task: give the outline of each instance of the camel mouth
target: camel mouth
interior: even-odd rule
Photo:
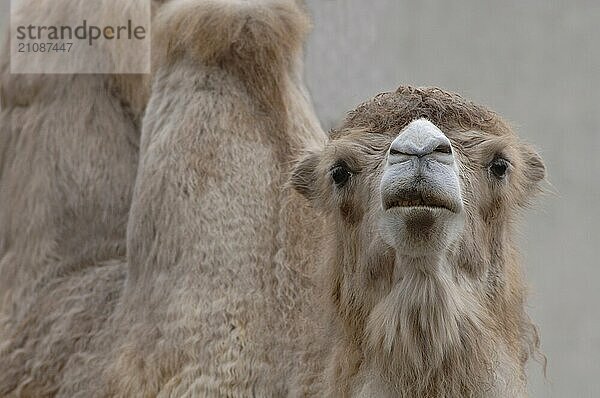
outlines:
[[[410,209],[441,209],[457,213],[456,206],[447,199],[431,195],[425,195],[419,192],[404,192],[403,195],[385,198],[383,202],[383,207],[385,211],[399,208]]]

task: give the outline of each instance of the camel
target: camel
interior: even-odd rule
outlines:
[[[2,67],[1,161],[0,270],[2,289],[0,324],[0,396],[154,396],[158,395],[241,396],[283,396],[289,389],[293,366],[299,366],[296,353],[302,331],[291,327],[304,312],[299,310],[308,280],[298,271],[287,268],[286,256],[295,256],[297,265],[313,263],[300,249],[301,238],[289,252],[278,251],[278,242],[296,239],[295,232],[282,237],[272,223],[280,217],[279,188],[286,184],[285,163],[297,149],[323,138],[302,80],[301,48],[310,23],[300,5],[290,1],[237,2],[177,0],[157,5],[153,23],[153,76],[11,76],[6,62]],[[243,188],[254,194],[226,203],[219,199],[236,194]],[[245,164],[224,162],[225,158],[244,160]]]
[[[322,264],[324,297],[329,305],[329,359],[325,384],[329,396],[384,397],[518,397],[526,395],[524,363],[538,348],[537,332],[524,310],[525,291],[513,229],[520,208],[530,203],[545,175],[544,162],[531,146],[521,141],[498,115],[455,94],[435,88],[400,87],[397,91],[380,94],[351,111],[341,127],[332,131],[325,147],[306,155],[296,167],[291,180],[294,187],[308,199],[324,218],[325,235],[334,238],[325,242],[322,251],[328,254]]]
[[[299,1],[173,0],[157,8],[153,24],[153,61],[151,82],[144,76],[10,77],[3,66],[2,93],[0,172],[1,189],[0,272],[3,290],[0,326],[0,395],[89,397],[168,396],[463,396],[496,397],[525,395],[524,363],[537,348],[537,332],[524,311],[525,289],[512,230],[518,209],[528,205],[545,173],[542,159],[494,113],[444,90],[406,87],[376,97],[351,112],[341,127],[326,135],[319,126],[302,79],[302,46],[310,25]],[[83,98],[73,109],[86,109],[90,103],[104,111],[84,113],[73,128],[67,127],[68,114],[56,121],[57,135],[33,135],[64,110],[44,91],[60,89],[66,98]],[[89,141],[75,144],[85,129],[95,132]],[[51,157],[44,154],[49,141],[55,145]]]

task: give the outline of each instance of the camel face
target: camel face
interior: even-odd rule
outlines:
[[[414,257],[428,256],[450,245],[459,236],[463,223],[463,209],[458,166],[450,141],[439,128],[426,119],[419,119],[409,123],[392,142],[386,155],[380,186],[381,203],[380,232],[383,239],[386,243],[395,248],[398,254]]]
[[[328,141],[320,151],[310,153],[299,162],[292,176],[292,185],[328,218],[331,235],[340,239],[336,255],[339,261],[361,263],[367,274],[384,276],[386,267],[380,265],[400,257],[407,260],[427,257],[434,262],[444,257],[457,268],[478,274],[486,271],[497,251],[507,247],[510,227],[524,205],[534,196],[546,172],[542,160],[529,145],[523,142],[497,114],[457,95],[433,88],[401,87],[395,92],[381,94],[350,112],[342,126],[330,133]]]
[[[524,390],[524,362],[537,345],[535,329],[523,310],[524,294],[513,230],[521,208],[534,196],[545,173],[543,161],[497,114],[458,95],[435,88],[400,87],[397,91],[380,94],[351,111],[340,128],[332,130],[322,149],[307,154],[297,163],[290,182],[322,215],[324,227],[323,252],[324,289],[330,300],[334,339],[333,374],[342,376],[332,382],[336,396],[352,396],[346,385],[365,396],[520,396]],[[356,352],[356,362],[352,363],[336,353]]]

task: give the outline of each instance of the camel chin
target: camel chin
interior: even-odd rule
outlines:
[[[419,119],[410,123],[394,140],[390,146],[380,185],[382,209],[380,220],[380,228],[382,239],[389,245],[395,248],[398,255],[412,257],[439,256],[442,252],[454,243],[460,235],[464,224],[463,209],[458,168],[450,141],[437,126],[425,119]]]

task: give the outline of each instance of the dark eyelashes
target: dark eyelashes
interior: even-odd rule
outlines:
[[[339,163],[333,167],[330,171],[331,177],[336,185],[341,188],[346,184],[351,177],[352,173],[345,163]]]
[[[491,175],[493,175],[496,179],[501,180],[505,178],[510,167],[510,163],[507,159],[500,156],[496,156],[488,165],[488,169]]]

